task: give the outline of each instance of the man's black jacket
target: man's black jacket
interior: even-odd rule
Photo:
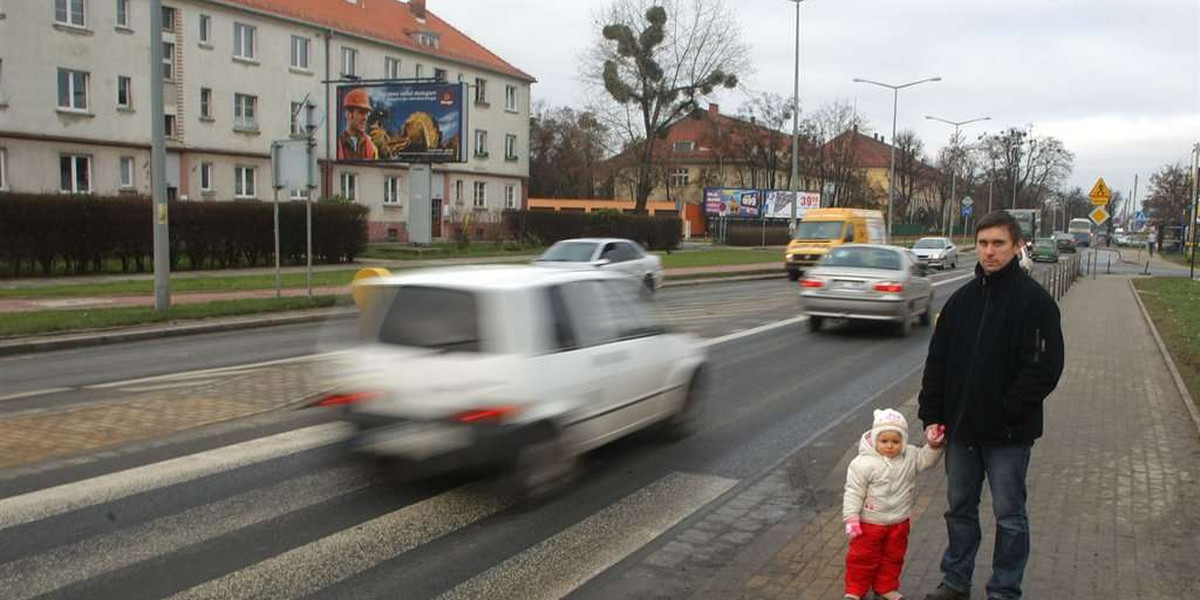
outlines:
[[[1064,350],[1059,311],[1055,301],[1041,286],[1020,269],[1018,260],[1014,259],[1009,265],[989,276],[977,265],[975,278],[952,295],[938,318],[925,367],[919,401],[919,417],[925,425],[945,424],[948,438],[969,444],[991,445],[1034,442],[1043,432],[1043,401],[1057,386],[1064,364]]]

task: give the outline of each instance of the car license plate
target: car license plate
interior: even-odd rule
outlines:
[[[839,280],[835,280],[832,287],[835,289],[844,290],[858,290],[862,288],[863,284],[864,283],[857,281]]]

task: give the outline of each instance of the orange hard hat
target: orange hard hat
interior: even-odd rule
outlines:
[[[355,88],[347,93],[343,99],[343,108],[349,108],[354,107],[366,110],[371,110],[370,98],[366,90],[362,88]]]

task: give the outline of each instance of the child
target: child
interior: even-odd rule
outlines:
[[[859,444],[859,455],[849,464],[844,494],[843,513],[846,533],[851,538],[846,558],[845,599],[860,600],[871,590],[888,600],[899,600],[903,598],[898,590],[909,533],[909,516],[915,501],[916,473],[934,466],[941,456],[945,430],[929,433],[927,445],[920,448],[907,444],[908,425],[904,416],[895,410],[874,410],[874,423],[872,429],[864,433]]]

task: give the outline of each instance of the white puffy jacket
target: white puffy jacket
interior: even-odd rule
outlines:
[[[875,448],[872,431],[866,431],[860,439],[858,456],[853,459],[848,468],[843,501],[843,519],[858,516],[862,522],[880,525],[888,525],[902,522],[909,517],[915,501],[915,488],[916,474],[937,464],[943,451],[926,445],[921,447],[907,444],[901,455],[891,460],[879,454]]]

